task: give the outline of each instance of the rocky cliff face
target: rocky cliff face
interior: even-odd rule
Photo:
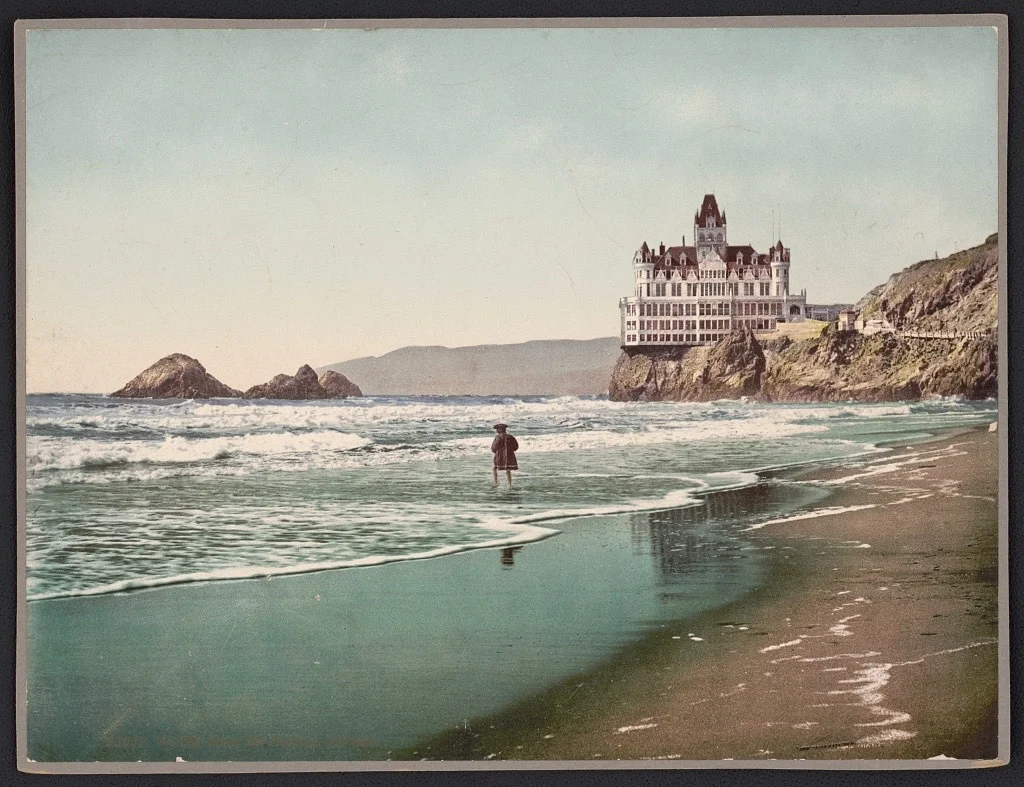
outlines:
[[[981,245],[941,259],[922,261],[894,275],[884,284],[868,293],[856,306],[864,319],[884,319],[897,328],[903,327],[917,331],[940,331],[944,330],[977,331],[996,328],[998,316],[998,237],[994,233]]]
[[[316,372],[308,365],[302,365],[293,377],[280,373],[266,383],[254,386],[245,391],[244,398],[258,398],[293,400],[322,399],[332,398],[331,394],[321,386]]]
[[[609,397],[614,401],[705,401],[754,395],[759,391],[765,368],[765,356],[750,328],[734,331],[712,347],[625,350],[615,365],[609,387]]]
[[[110,396],[126,398],[182,398],[201,399],[217,397],[241,397],[241,392],[226,386],[208,373],[201,363],[195,359],[183,354],[175,353],[159,360],[130,381],[121,389]]]
[[[818,338],[794,343],[779,354],[766,373],[760,395],[769,401],[836,401],[853,400],[870,402],[912,400],[932,396],[960,396],[972,399],[994,397],[997,392],[997,347],[995,338],[959,341],[905,338],[889,333],[880,333],[869,336],[851,332],[839,332],[830,324]]]
[[[329,370],[319,377],[319,382],[323,389],[329,394],[331,398],[337,398],[358,397],[363,396],[360,388],[343,375],[333,370]]]
[[[608,394],[614,400],[665,400],[696,401],[753,396],[772,401],[881,401],[910,400],[931,396],[958,396],[974,399],[997,396],[997,307],[997,237],[993,235],[982,245],[943,259],[923,261],[897,274],[863,298],[858,306],[864,319],[885,319],[899,329],[920,332],[949,331],[991,331],[986,338],[950,339],[913,338],[885,332],[872,335],[838,331],[833,323],[826,326],[818,337],[796,341],[784,336],[766,341],[763,348],[752,334],[736,331],[711,348],[624,350],[614,368]]]

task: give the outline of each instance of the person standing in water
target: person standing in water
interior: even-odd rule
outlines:
[[[493,426],[497,433],[492,443],[491,448],[494,457],[493,472],[494,486],[498,486],[498,470],[505,470],[509,487],[512,488],[512,470],[519,470],[515,453],[519,447],[518,443],[515,437],[507,432],[507,424],[499,423]]]

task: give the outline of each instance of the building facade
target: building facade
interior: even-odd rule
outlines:
[[[633,257],[635,287],[633,296],[619,299],[622,346],[693,345],[711,344],[736,327],[749,326],[753,331],[762,333],[774,330],[778,322],[801,321],[805,318],[806,292],[791,296],[789,288],[790,250],[779,241],[764,255],[749,245],[737,246],[728,244],[726,214],[720,210],[714,194],[707,194],[694,218],[694,245],[686,246],[684,235],[680,246],[667,247],[662,243],[656,252],[644,243]]]

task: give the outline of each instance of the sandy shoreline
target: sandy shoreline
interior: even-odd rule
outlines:
[[[996,434],[973,432],[929,443],[903,446],[836,467],[810,468],[778,474],[770,483],[812,483],[835,491],[824,503],[749,531],[750,540],[776,555],[766,588],[679,627],[671,625],[642,639],[613,661],[461,729],[436,736],[402,755],[414,759],[564,760],[839,759],[994,759],[997,755],[997,508],[998,463]]]

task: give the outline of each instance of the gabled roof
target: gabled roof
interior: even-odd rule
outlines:
[[[736,260],[737,254],[742,253],[744,265],[753,261],[755,256],[761,256],[750,244],[737,246],[732,245],[726,246],[726,258],[728,262],[732,262]]]
[[[695,223],[701,226],[706,226],[706,218],[713,215],[717,224],[722,225],[726,224],[725,214],[720,211],[714,194],[705,194],[701,207],[695,217]]]

